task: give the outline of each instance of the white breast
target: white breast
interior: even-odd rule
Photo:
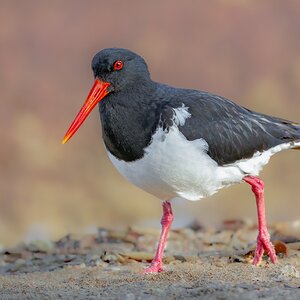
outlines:
[[[167,134],[159,127],[153,137],[152,143],[145,149],[145,154],[142,159],[132,162],[126,162],[119,160],[109,153],[109,156],[112,162],[122,175],[135,185],[163,200],[169,199],[178,196],[191,200],[197,200],[205,196],[212,194],[218,187],[214,175],[218,167],[216,162],[211,159],[206,153],[208,146],[206,142],[201,139],[193,141],[188,141],[178,129],[177,126],[173,126]]]

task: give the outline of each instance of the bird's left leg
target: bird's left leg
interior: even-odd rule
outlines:
[[[164,201],[162,205],[163,207],[163,215],[161,221],[162,229],[158,245],[155,256],[150,266],[144,270],[144,274],[149,273],[157,273],[162,271],[163,269],[163,264],[162,262],[163,254],[166,244],[168,235],[172,222],[174,218],[172,210],[171,203],[167,201]]]
[[[270,258],[273,263],[276,263],[277,259],[274,247],[270,240],[270,236],[267,229],[265,213],[264,192],[264,185],[263,181],[259,178],[254,176],[247,176],[242,179],[246,182],[251,185],[253,193],[255,194],[256,200],[258,219],[258,228],[257,245],[253,262],[254,266],[255,265],[259,264],[265,251],[269,253]]]

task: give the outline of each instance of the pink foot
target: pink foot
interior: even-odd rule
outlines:
[[[264,194],[264,185],[263,181],[259,178],[254,176],[247,176],[242,179],[246,182],[251,185],[253,193],[255,194],[257,207],[258,223],[258,230],[257,245],[253,262],[253,265],[258,265],[262,259],[262,257],[265,251],[269,254],[271,260],[274,264],[277,261],[276,254],[273,244],[270,241],[270,237],[267,229],[265,213]]]
[[[265,251],[269,254],[270,260],[271,258],[272,263],[276,263],[277,261],[277,259],[275,249],[273,245],[270,240],[268,232],[263,232],[265,233],[259,233],[257,239],[257,245],[253,262],[253,265],[257,265],[261,262],[263,255]]]
[[[151,265],[144,270],[143,273],[144,274],[159,273],[163,271],[163,266],[162,262],[152,262]]]

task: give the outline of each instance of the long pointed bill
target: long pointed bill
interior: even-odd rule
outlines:
[[[92,88],[85,102],[74,120],[68,130],[63,139],[62,144],[64,144],[72,137],[82,124],[92,110],[109,92],[107,89],[110,85],[110,83],[101,81],[98,79],[96,79]]]

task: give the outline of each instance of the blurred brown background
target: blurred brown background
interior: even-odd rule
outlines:
[[[159,225],[161,208],[158,200],[127,183],[116,171],[107,158],[101,138],[98,113],[96,109],[72,140],[64,146],[60,144],[62,137],[82,104],[93,82],[90,60],[99,49],[114,46],[128,48],[139,53],[147,60],[153,79],[176,86],[206,90],[225,96],[251,109],[293,120],[299,122],[300,68],[300,2],[288,0],[250,1],[243,0],[229,1],[138,1],[74,1],[23,1],[1,0],[0,5],[0,102],[0,245],[14,244],[25,239],[41,237],[58,238],[65,233],[90,231],[97,226],[120,227],[130,224]],[[300,151],[288,151],[275,156],[262,174],[266,182],[267,216],[270,221],[299,219],[300,203],[299,192]],[[175,206],[177,227],[195,218],[205,225],[216,225],[228,218],[249,219],[256,221],[255,201],[248,185],[242,184],[222,191],[210,198],[196,203],[180,202]]]

